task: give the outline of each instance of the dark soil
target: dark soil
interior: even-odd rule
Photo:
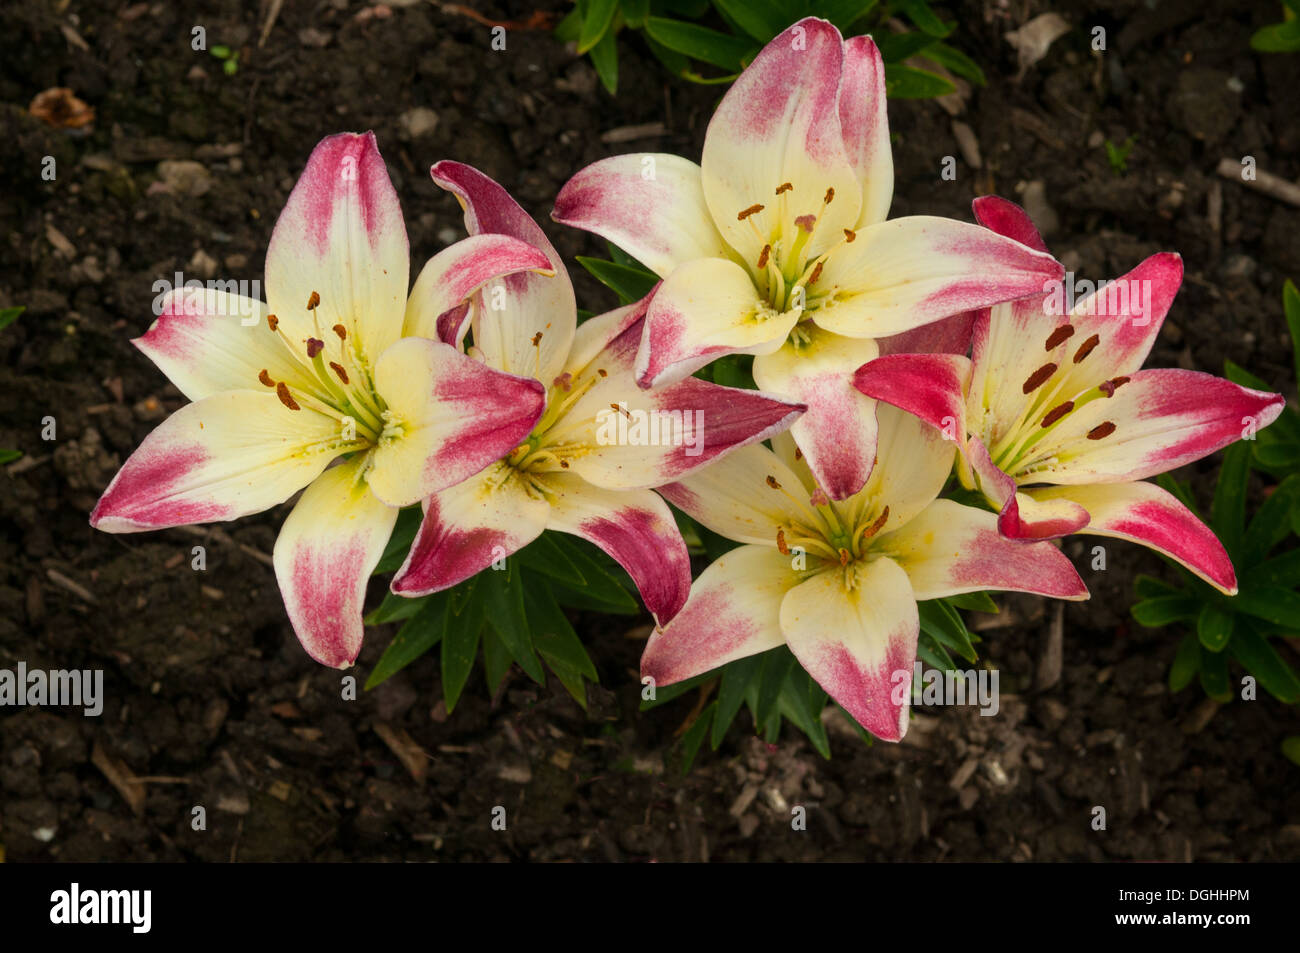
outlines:
[[[1298,714],[1268,698],[1208,708],[1197,687],[1170,696],[1164,679],[1180,633],[1139,628],[1126,617],[1135,573],[1165,570],[1140,548],[1109,544],[1107,570],[1095,571],[1081,542],[1068,545],[1095,597],[1064,608],[1064,664],[1058,684],[1037,691],[1054,607],[1014,596],[983,633],[982,658],[1002,672],[1002,712],[989,719],[967,708],[917,712],[904,744],[868,746],[836,729],[830,762],[789,731],[775,747],[754,739],[743,715],[722,747],[682,778],[672,744],[692,697],[638,716],[637,660],[646,630],[631,619],[578,620],[603,679],[586,714],[555,683],[541,690],[516,671],[495,704],[476,675],[454,715],[445,715],[436,661],[426,657],[374,692],[343,700],[339,673],[311,663],[292,635],[265,559],[287,508],[211,530],[117,537],[91,531],[86,516],[118,465],[182,398],[128,342],[151,323],[154,282],[174,275],[258,279],[270,229],[313,145],[332,131],[375,129],[406,212],[415,267],[462,231],[459,211],[425,171],[441,157],[471,162],[502,182],[546,227],[565,257],[601,250],[589,236],[550,225],[547,215],[557,188],[584,163],[621,151],[670,151],[696,158],[717,91],[669,79],[634,38],[623,42],[620,95],[607,97],[590,68],[543,31],[510,30],[507,51],[491,51],[489,28],[430,4],[287,3],[262,47],[258,4],[213,3],[18,3],[0,12],[1,305],[26,304],[27,312],[0,336],[0,446],[26,453],[0,477],[0,668],[103,668],[107,701],[98,719],[67,709],[6,709],[0,716],[0,844],[10,860],[823,859],[1244,860],[1300,858],[1300,786],[1278,743],[1300,729]],[[1150,363],[1218,371],[1228,357],[1295,395],[1280,293],[1285,276],[1300,278],[1300,211],[1214,175],[1220,158],[1254,156],[1260,168],[1295,181],[1300,174],[1300,56],[1255,55],[1247,43],[1253,30],[1281,16],[1277,2],[1063,2],[1058,8],[1076,28],[1019,79],[1015,52],[1002,35],[1044,8],[1041,3],[948,4],[961,25],[955,39],[989,74],[955,118],[973,129],[984,159],[977,171],[960,157],[949,113],[934,102],[891,102],[898,186],[892,214],[934,213],[970,219],[969,199],[990,190],[1055,212],[1046,237],[1057,256],[1083,277],[1116,277],[1159,249],[1181,251],[1188,275]],[[98,112],[89,135],[59,131],[24,113],[34,94],[67,85]],[[194,26],[241,54],[235,75],[189,45]],[[382,737],[408,738],[429,755],[424,783],[414,780]],[[602,132],[658,120],[665,134],[611,145]],[[371,631],[357,671],[362,681],[392,635],[390,627]],[[401,118],[417,106],[437,111],[436,129],[414,137]],[[110,776],[150,777],[134,811]],[[614,303],[601,287],[577,274],[580,298],[592,310]],[[1103,143],[1135,140],[1123,174],[1111,168]],[[1087,46],[1092,25],[1107,28],[1107,53],[1095,56]],[[808,830],[791,830],[792,806],[808,806]],[[199,162],[188,182],[160,162]],[[956,182],[939,177],[945,155],[958,156]],[[191,569],[192,546],[206,546],[207,570]],[[513,8],[479,8],[492,18],[526,17]],[[490,826],[494,806],[507,809],[507,831]],[[206,831],[193,831],[193,807],[206,808]],[[44,156],[57,160],[57,178],[41,179]],[[1107,830],[1091,828],[1096,806],[1106,808]],[[1216,464],[1194,469],[1202,492]],[[57,439],[43,441],[44,418],[54,418]]]

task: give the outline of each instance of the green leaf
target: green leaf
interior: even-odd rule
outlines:
[[[618,79],[618,57],[615,33],[609,30],[589,52],[590,60],[600,79],[603,86],[610,95],[615,95],[617,91]]]
[[[419,612],[428,597],[410,598],[397,595],[391,592],[386,592],[380,606],[364,617],[364,625],[377,625],[394,621],[399,621],[411,618]]]
[[[645,297],[659,280],[657,276],[647,271],[605,260],[583,256],[576,256],[576,260],[600,282],[614,291],[619,296],[621,304],[629,304]]]
[[[711,736],[711,748],[717,750],[740,709],[749,691],[751,683],[758,677],[762,669],[763,655],[753,655],[727,663],[723,668],[717,700],[718,707],[714,718]]]
[[[1265,559],[1271,549],[1279,543],[1290,531],[1290,513],[1300,499],[1300,475],[1291,475],[1281,482],[1261,505],[1252,519],[1242,541],[1238,561],[1238,568],[1251,567]]]
[[[1207,651],[1202,647],[1200,651],[1200,678],[1203,689],[1208,696],[1220,702],[1225,702],[1231,699],[1232,693],[1228,675],[1226,653],[1214,653]]]
[[[642,29],[650,11],[650,0],[622,0],[621,10],[625,24],[633,29]]]
[[[1181,642],[1170,669],[1168,678],[1169,688],[1172,693],[1177,693],[1187,686],[1198,673],[1200,665],[1200,645],[1196,636],[1189,634]]]
[[[757,724],[766,726],[789,672],[796,664],[793,654],[782,645],[763,654],[763,666],[759,679],[759,687],[755,711],[755,719]]]
[[[1300,703],[1300,680],[1292,669],[1271,646],[1268,641],[1252,627],[1246,625],[1234,638],[1229,648],[1230,654],[1248,670],[1271,695],[1286,704]]]
[[[515,662],[539,685],[545,685],[545,673],[533,647],[520,579],[511,566],[504,570],[489,569],[480,574],[480,586],[483,590],[482,605],[487,622],[502,640]]]
[[[964,622],[958,612],[941,599],[918,602],[921,630],[929,634],[945,647],[951,649],[963,658],[972,663],[978,660],[978,656],[972,644]]]
[[[1297,382],[1300,383],[1300,291],[1291,279],[1287,279],[1284,284],[1283,293],[1283,302],[1285,319],[1292,342],[1294,367]],[[1300,18],[1290,21],[1295,30],[1296,34],[1300,36]]]
[[[233,55],[230,46],[218,44],[209,48],[210,55],[220,60],[227,60]]]
[[[721,14],[736,24],[739,28],[759,42],[766,44],[790,24],[781,6],[771,0],[711,0]]]
[[[932,35],[941,39],[949,35],[956,26],[956,23],[945,23],[938,18],[930,8],[927,0],[896,0],[897,6],[918,28]]]
[[[918,650],[917,657],[927,666],[945,671],[957,669],[956,664],[943,646],[927,632],[922,629],[918,638]]]
[[[545,575],[575,586],[582,587],[586,585],[586,581],[581,572],[558,543],[554,532],[545,532],[516,553],[514,558],[527,570]]]
[[[1175,479],[1170,473],[1160,474],[1156,479],[1157,485],[1169,492],[1195,514],[1199,516],[1199,509],[1187,483]]]
[[[1147,575],[1139,574],[1135,581],[1135,591],[1139,599],[1153,599],[1158,597],[1182,594],[1182,590],[1175,586],[1163,581]]]
[[[682,759],[681,764],[683,773],[689,772],[702,742],[709,730],[710,722],[714,715],[717,703],[713,701],[698,716],[683,736],[681,742]]]
[[[1292,549],[1251,568],[1250,575],[1252,584],[1290,588],[1300,585],[1300,549]]]
[[[457,619],[451,613],[450,602],[447,607],[448,616],[442,646],[442,683],[445,705],[448,713],[452,712],[462,692],[477,655],[481,624],[465,625],[465,618]],[[470,621],[482,618],[475,614]]]
[[[709,367],[712,379],[714,383],[724,386],[746,389],[758,389],[752,374],[753,355],[726,355],[714,361]]]
[[[987,591],[978,591],[946,597],[948,604],[959,609],[995,614],[1001,612],[999,607]]]
[[[5,465],[19,459],[23,456],[23,452],[18,450],[8,449],[4,450],[0,450],[0,466]]]
[[[905,33],[883,33],[874,38],[883,60],[886,64],[899,63],[937,43],[937,38],[923,32],[909,32]]]
[[[1225,376],[1234,383],[1254,389],[1267,391],[1271,389],[1269,385],[1260,378],[1231,361],[1225,359],[1224,364]]]
[[[575,4],[574,9],[569,12],[556,26],[554,34],[562,43],[572,42],[576,44],[581,27],[582,20],[581,11]]]
[[[668,686],[656,686],[654,697],[650,699],[641,698],[639,710],[643,712],[650,710],[681,697],[717,676],[716,672],[711,671]],[[641,688],[644,693],[645,686]]]
[[[364,686],[367,691],[374,688],[433,648],[445,635],[448,616],[449,594],[443,591],[420,600],[407,600],[418,603],[419,611],[400,628],[373,669]]]
[[[885,72],[887,97],[897,99],[921,99],[934,98],[955,92],[955,86],[945,78],[931,72],[917,69],[899,64],[885,64]]]
[[[1190,596],[1179,595],[1177,596],[1165,596],[1144,600],[1132,606],[1130,611],[1135,620],[1145,627],[1156,627],[1168,625],[1175,622],[1190,621],[1198,617],[1200,610],[1199,602]]]
[[[577,42],[577,53],[581,55],[586,54],[602,40],[610,30],[615,14],[619,7],[619,0],[583,0],[578,7],[582,12],[582,19]]]
[[[950,72],[968,80],[974,84],[980,86],[986,85],[986,78],[981,68],[969,57],[959,50],[945,43],[937,43],[925,49],[924,56],[932,60],[945,68]]]
[[[830,21],[844,33],[849,35],[849,28],[871,12],[877,6],[877,0],[819,0],[817,7],[817,15],[821,16]]]
[[[652,38],[666,47],[692,58],[723,69],[735,71],[743,66],[746,58],[754,48],[753,42],[690,23],[652,16],[646,20],[646,31]]]
[[[1300,736],[1289,736],[1282,741],[1281,748],[1283,755],[1295,764],[1300,765]]]
[[[418,505],[404,508],[400,511],[384,553],[372,574],[385,574],[394,572],[401,567],[422,521],[422,508]]]
[[[1253,581],[1240,591],[1233,601],[1237,610],[1280,626],[1291,629],[1300,629],[1300,593],[1276,586],[1256,585]]]
[[[1211,510],[1210,525],[1230,555],[1236,552],[1243,533],[1245,504],[1249,471],[1250,444],[1246,442],[1239,442],[1230,446],[1226,451],[1216,487]]]
[[[512,663],[509,651],[496,632],[489,627],[482,631],[482,650],[484,669],[489,695],[494,697],[504,681]]]
[[[820,710],[815,711],[810,708],[806,683],[809,677],[803,670],[796,667],[790,671],[778,700],[779,712],[806,735],[819,753],[826,759],[830,759],[830,749],[824,726],[820,719]]]
[[[7,308],[0,309],[0,330],[6,328],[16,320],[25,310],[25,306],[15,306]]]
[[[1278,440],[1265,443],[1261,441],[1256,444],[1254,451],[1255,459],[1261,467],[1268,470],[1285,472],[1300,469],[1300,444],[1289,441]]]
[[[585,580],[581,594],[597,607],[608,607],[606,611],[637,612],[640,607],[636,600],[620,582],[597,562],[586,550],[590,549],[605,559],[609,559],[592,545],[562,534],[556,534],[555,541]]]
[[[1263,27],[1251,36],[1250,46],[1258,52],[1273,53],[1286,53],[1300,50],[1300,20],[1292,20]]]
[[[683,76],[690,71],[690,62],[689,58],[659,43],[647,34],[644,38],[651,52],[672,75]]]
[[[531,589],[525,591],[525,603],[536,649],[569,692],[582,707],[586,708],[585,678],[593,682],[598,680],[597,671],[577,634],[549,591]]]
[[[1200,644],[1209,652],[1221,652],[1232,639],[1235,619],[1234,614],[1218,605],[1208,604],[1202,606],[1197,621],[1197,634]]]

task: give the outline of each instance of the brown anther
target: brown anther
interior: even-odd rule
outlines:
[[[1054,329],[1045,342],[1045,350],[1050,351],[1071,337],[1074,333],[1073,325],[1065,324]]]
[[[875,536],[885,524],[888,519],[890,511],[887,505],[880,515],[867,529],[863,535],[863,539],[869,539]]]
[[[286,384],[282,381],[276,385],[276,394],[282,404],[292,411],[296,411],[300,410],[300,406],[292,397]]]
[[[1127,376],[1119,376],[1103,383],[1099,387],[1108,397],[1113,396],[1114,392],[1121,386],[1131,379]]]
[[[803,457],[802,451],[796,445],[795,449],[794,456],[796,460],[802,459]]]
[[[566,392],[570,391],[572,377],[569,372],[565,372],[553,379],[553,386],[557,387]]]
[[[259,372],[258,379],[264,386],[275,388],[276,382],[271,377],[266,369],[263,369]]]
[[[1099,343],[1099,336],[1096,333],[1085,340],[1073,357],[1073,363],[1078,364],[1082,362],[1092,351]]]
[[[307,310],[314,310],[320,305],[320,296],[316,291],[312,291],[307,303]]]
[[[760,270],[766,268],[769,258],[771,250],[770,244],[768,244],[763,247],[758,260],[757,266]]]
[[[1040,386],[1046,381],[1056,372],[1058,365],[1054,363],[1048,363],[1036,370],[1024,383],[1022,387],[1023,393],[1027,395]]]
[[[839,559],[841,566],[847,566],[851,559],[851,553],[846,548],[839,548]]]
[[[835,195],[835,191],[833,187],[828,187],[824,199],[824,204],[828,204],[834,199]]]
[[[794,224],[800,229],[810,234],[816,226],[817,216],[810,214],[795,217]]]
[[[856,237],[855,231],[846,228],[844,230],[845,240],[848,244],[854,241]]]
[[[766,482],[768,486],[774,489],[781,489],[781,485],[774,476],[768,475],[766,478]]]
[[[345,369],[339,364],[335,362],[329,362],[329,366],[336,374],[344,385],[349,384],[349,379]]]
[[[807,283],[808,285],[812,285],[816,283],[822,272],[823,268],[823,262],[817,261]]]
[[[335,324],[332,329],[337,336],[342,340],[346,340],[347,335],[346,328],[341,324]]]
[[[1045,428],[1050,426],[1074,409],[1074,402],[1068,400],[1054,408],[1042,419],[1041,426]]]
[[[789,182],[785,182],[778,186],[775,191],[775,194],[779,196],[785,192],[793,190],[793,185]]]
[[[538,347],[543,336],[543,332],[536,332],[531,341],[533,347]]]
[[[1087,435],[1087,439],[1092,440],[1100,440],[1114,432],[1117,426],[1111,421],[1106,421],[1089,431]]]
[[[597,373],[600,377],[604,378],[608,376],[606,370],[602,368],[598,368]]]
[[[559,460],[559,466],[563,469],[569,469],[571,464],[566,460]]]
[[[829,498],[822,488],[818,485],[814,490],[810,497],[810,503],[815,506],[824,506],[829,505]]]
[[[742,221],[746,220],[748,217],[764,210],[765,206],[761,204],[755,204],[738,213],[737,220]]]
[[[276,331],[278,327],[278,319],[276,315],[272,314],[267,314],[267,322],[269,327],[272,332]]]
[[[778,528],[776,540],[776,544],[779,552],[783,555],[790,556],[790,550],[786,542],[783,528]]]
[[[313,337],[309,337],[306,342],[307,352],[309,359],[314,359],[324,347],[324,342]]]

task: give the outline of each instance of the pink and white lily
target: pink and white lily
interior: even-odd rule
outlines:
[[[965,487],[979,490],[998,513],[1001,533],[1011,539],[1047,539],[1075,532],[1130,540],[1166,554],[1226,594],[1236,593],[1236,576],[1227,554],[1212,532],[1168,492],[1144,480],[1201,458],[1273,422],[1286,403],[1281,395],[1256,391],[1205,373],[1176,369],[1141,369],[1182,280],[1183,267],[1177,254],[1151,256],[1112,285],[1077,302],[1067,314],[1058,305],[1065,298],[1060,286],[1044,286],[1036,296],[983,311],[974,327],[972,359],[950,354],[894,354],[862,366],[854,381],[863,394],[900,406],[946,432],[961,450],[957,472]],[[1000,198],[986,197],[975,201],[975,215],[986,227],[1037,249],[1046,248],[1024,210]]]
[[[810,409],[792,428],[819,482],[833,499],[842,499],[862,488],[875,457],[875,405],[851,387],[852,371],[878,354],[875,340],[1037,290],[1062,274],[1054,258],[971,224],[926,215],[886,220],[893,188],[883,62],[871,37],[844,39],[830,22],[807,17],[770,41],[728,91],[708,127],[700,166],[675,155],[624,155],[599,161],[578,173],[557,196],[553,218],[610,239],[664,279],[648,310],[635,374],[642,387],[676,381],[725,353],[755,354],[754,377],[761,388],[803,401]]]
[[[744,544],[720,558],[700,575],[681,614],[652,635],[641,660],[641,673],[661,687],[717,668],[725,663],[786,644],[810,675],[870,733],[897,742],[906,730],[919,627],[917,601],[981,590],[1014,590],[1073,600],[1086,598],[1087,590],[1069,560],[1053,544],[1008,542],[998,533],[994,514],[937,497],[950,473],[955,447],[911,415],[883,404],[880,408],[880,460],[862,491],[843,501],[831,501],[820,491],[789,433],[774,438],[775,453],[761,446],[746,448],[686,479],[659,489],[667,499],[712,530]]]
[[[649,391],[637,387],[633,370],[647,302],[621,308],[577,325],[574,294],[561,260],[538,226],[501,186],[468,165],[442,161],[431,170],[435,181],[460,199],[471,235],[504,234],[544,250],[555,278],[516,274],[485,286],[471,306],[424,328],[458,347],[472,325],[475,353],[492,368],[533,377],[546,391],[546,409],[536,426],[482,473],[426,500],[424,521],[392,588],[399,595],[416,596],[449,588],[523,547],[549,528],[582,537],[602,548],[631,574],[649,610],[662,622],[672,618],[686,601],[691,582],[688,553],[668,505],[648,488],[672,481],[741,447],[783,431],[804,407],[754,391],[723,387],[693,378]],[[658,440],[644,425],[656,420]]]
[[[409,247],[399,203],[372,133],[332,135],[317,145],[276,224],[266,258],[267,303],[227,294],[184,288],[167,297],[163,313],[144,336],[133,341],[191,401],[151,433],[110,483],[91,515],[91,525],[108,532],[125,533],[232,519],[269,509],[306,487],[283,526],[274,547],[274,568],[294,630],[308,654],[323,664],[344,668],[355,661],[363,641],[362,605],[369,576],[384,551],[399,510],[480,471],[526,437],[543,410],[544,391],[535,380],[484,366],[445,344],[413,335],[413,330],[455,308],[487,280],[517,272],[550,273],[553,265],[539,250],[509,236],[484,234],[453,245],[430,260],[408,301]]]

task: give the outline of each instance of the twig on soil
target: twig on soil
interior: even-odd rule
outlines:
[[[233,538],[223,531],[212,527],[190,526],[181,526],[175,528],[192,536],[203,537],[219,543],[226,544],[234,543]],[[274,563],[272,558],[269,554],[243,543],[238,543],[238,548],[246,554],[270,567],[274,568]]]
[[[1063,625],[1064,603],[1058,602],[1054,604],[1052,617],[1042,654],[1039,659],[1036,675],[1036,687],[1038,691],[1044,691],[1053,687],[1061,680],[1063,662]]]
[[[267,11],[257,45],[259,49],[264,47],[280,13],[283,4],[283,0],[270,0]]]
[[[1208,725],[1219,708],[1220,703],[1211,698],[1206,698],[1186,719],[1182,727],[1185,734],[1197,734]]]
[[[389,749],[402,763],[417,783],[423,785],[426,776],[429,757],[422,747],[403,729],[393,727],[383,722],[374,722],[373,729]]]
[[[98,600],[91,592],[79,584],[53,568],[49,568],[46,575],[52,582],[91,604],[96,604]]]
[[[600,135],[601,142],[608,144],[620,143],[649,138],[659,137],[668,134],[664,122],[651,122],[640,124],[623,126],[608,130]]]
[[[1227,180],[1234,181],[1277,200],[1300,207],[1300,186],[1281,177],[1256,168],[1253,179],[1243,178],[1243,167],[1241,161],[1233,158],[1222,158],[1219,163],[1216,170],[1219,176]]]
[[[433,0],[434,4],[444,13],[463,16],[487,27],[502,27],[508,30],[529,31],[549,31],[554,27],[559,18],[557,13],[541,11],[532,11],[525,20],[507,21],[494,20],[468,7],[453,3],[445,3]]]
[[[134,813],[138,814],[142,813],[146,794],[142,780],[133,775],[123,762],[110,756],[97,741],[92,750],[91,762],[95,765],[129,805]]]

